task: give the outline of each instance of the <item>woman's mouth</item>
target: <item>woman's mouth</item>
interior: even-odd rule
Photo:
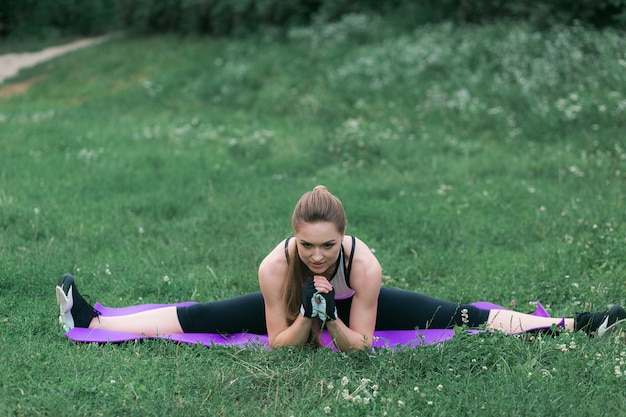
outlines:
[[[326,264],[322,262],[320,263],[312,263],[310,264],[313,269],[322,269],[325,265]]]

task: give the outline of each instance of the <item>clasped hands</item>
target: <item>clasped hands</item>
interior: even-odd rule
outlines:
[[[301,313],[304,317],[311,318],[317,317],[323,321],[331,321],[337,319],[337,313],[335,303],[335,292],[326,278],[319,276],[317,283],[314,277],[306,281],[302,287],[302,298]]]

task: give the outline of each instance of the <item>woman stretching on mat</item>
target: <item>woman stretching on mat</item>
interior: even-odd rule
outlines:
[[[56,290],[60,311],[60,321],[66,330],[76,327],[120,331],[150,336],[184,333],[242,333],[267,334],[271,348],[319,343],[319,335],[323,326],[327,329],[337,349],[345,351],[371,348],[374,330],[444,329],[463,325],[473,328],[480,326],[513,334],[535,329],[549,329],[553,325],[575,331],[581,330],[593,337],[607,336],[619,322],[626,321],[626,313],[620,305],[599,313],[580,313],[571,318],[540,317],[508,310],[489,310],[470,305],[440,300],[417,293],[381,287],[382,271],[378,260],[361,240],[345,234],[346,216],[341,202],[323,186],[318,186],[300,198],[294,210],[292,218],[293,237],[280,242],[261,263],[258,272],[261,292],[221,301],[195,304],[190,306],[172,306],[121,316],[102,316],[79,295],[72,275],[65,275],[60,278]]]

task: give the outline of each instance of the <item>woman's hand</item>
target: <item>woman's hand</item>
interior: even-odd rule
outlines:
[[[313,278],[311,278],[305,282],[302,287],[302,302],[300,311],[302,315],[307,318],[314,318],[317,314],[317,310],[314,305],[315,301],[313,300],[316,290]]]
[[[319,275],[314,275],[313,280],[314,286],[316,291],[322,293],[330,293],[333,289],[333,288],[329,281],[326,277]]]
[[[315,276],[306,281],[302,287],[302,298],[301,313],[303,317],[310,318],[318,317],[324,321],[336,319],[337,315],[336,311],[334,295],[334,290],[327,279],[322,276]]]
[[[330,320],[331,321],[337,319],[337,313],[335,303],[335,293],[332,286],[326,277],[322,276],[314,276],[313,279],[315,288],[317,292],[316,302],[317,302],[318,317],[324,321]]]

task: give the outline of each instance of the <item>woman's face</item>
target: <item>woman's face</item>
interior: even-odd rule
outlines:
[[[312,223],[302,223],[299,228],[295,236],[298,249],[299,257],[314,275],[322,275],[330,269],[334,270],[335,264],[338,258],[343,239],[343,235],[338,231],[334,224],[330,222],[323,221]]]

